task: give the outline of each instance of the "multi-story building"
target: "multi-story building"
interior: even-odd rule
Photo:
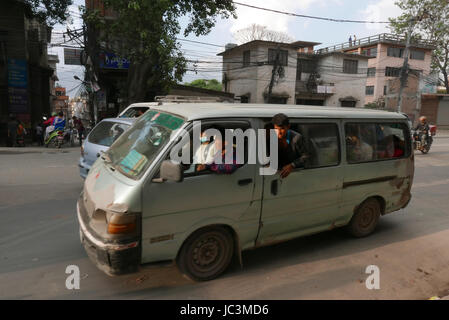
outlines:
[[[53,109],[56,113],[61,111],[63,112],[65,116],[70,117],[71,113],[68,107],[68,104],[69,98],[66,94],[66,88],[61,87],[57,86],[55,89],[55,98],[53,102]]]
[[[53,102],[56,97],[56,92],[55,88],[56,82],[57,81],[59,80],[57,76],[57,70],[56,72],[57,67],[56,66],[58,62],[59,64],[59,59],[57,54],[49,54],[48,57],[48,63],[49,67],[53,70],[53,74],[50,78],[50,100],[51,112],[55,111],[54,110],[54,106]]]
[[[368,61],[368,68],[366,71],[366,93],[365,104],[372,103],[381,99],[387,94],[388,88],[388,81],[399,77],[404,61],[404,55],[406,39],[402,36],[384,33],[377,35],[359,39],[355,41],[348,42],[316,50],[317,53],[341,52],[361,54],[371,57]],[[431,42],[424,40],[412,40],[411,43],[409,57],[409,65],[415,74],[420,74],[425,77],[430,76],[431,70],[431,63],[432,51],[436,48]]]
[[[50,113],[49,88],[49,79],[54,71],[48,66],[47,47],[52,30],[44,24],[38,22],[32,15],[29,5],[25,1],[15,0],[1,0],[0,5],[0,145],[5,143],[7,121],[10,114],[14,115],[17,119],[23,122],[26,128],[33,127],[35,123],[42,121],[42,115]]]
[[[228,45],[225,51],[219,54],[223,59],[223,75],[224,91],[234,93],[244,103],[265,103],[298,104],[329,106],[362,107],[365,99],[365,86],[368,57],[363,55],[339,53],[313,54],[313,47],[320,43],[299,41],[292,43],[280,43],[258,40],[239,45]],[[271,100],[267,100],[271,86]]]

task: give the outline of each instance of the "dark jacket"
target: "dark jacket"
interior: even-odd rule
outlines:
[[[309,153],[306,144],[302,135],[290,129],[287,134],[287,142],[289,146],[284,157],[281,153],[282,151],[279,146],[279,168],[280,168],[290,163],[292,164],[294,168],[304,167],[306,162],[309,157]]]

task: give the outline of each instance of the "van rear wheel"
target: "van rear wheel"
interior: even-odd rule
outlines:
[[[381,211],[381,206],[378,200],[373,198],[369,198],[362,203],[357,209],[350,222],[347,228],[350,234],[355,237],[362,237],[367,236],[373,232],[377,225],[380,217]]]
[[[214,279],[224,272],[231,262],[234,250],[233,239],[230,233],[225,229],[221,227],[213,227],[199,230],[192,234],[186,241],[182,247],[177,259],[177,265],[181,272],[193,280],[198,281],[205,281]]]

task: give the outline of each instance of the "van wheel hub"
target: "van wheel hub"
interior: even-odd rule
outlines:
[[[219,245],[216,239],[210,238],[199,242],[194,251],[194,259],[195,263],[201,266],[205,266],[209,265],[214,262],[217,258],[219,254]]]

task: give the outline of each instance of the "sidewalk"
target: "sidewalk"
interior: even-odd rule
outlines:
[[[55,148],[48,148],[41,146],[32,146],[30,147],[0,147],[0,155],[5,154],[16,154],[37,153],[65,153],[75,151],[79,151],[80,147],[79,146],[73,147],[64,147],[59,149]]]

